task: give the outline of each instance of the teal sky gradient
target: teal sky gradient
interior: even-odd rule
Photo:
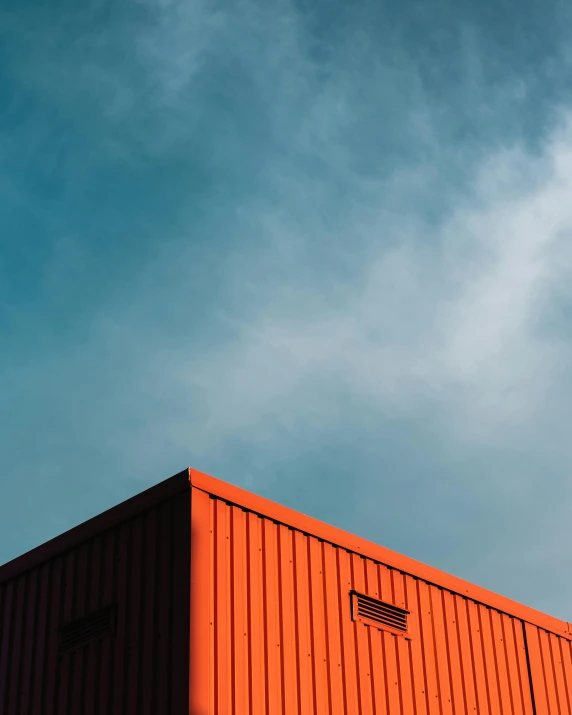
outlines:
[[[572,538],[572,450],[569,435],[572,418],[572,54],[570,9],[564,2],[382,1],[347,2],[136,0],[40,3],[7,1],[0,14],[0,563],[190,465],[570,621]]]

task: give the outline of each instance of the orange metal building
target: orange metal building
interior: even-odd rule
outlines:
[[[0,715],[147,713],[154,715],[324,714],[481,715],[572,715],[572,627],[566,623],[193,470],[185,471],[0,568]]]

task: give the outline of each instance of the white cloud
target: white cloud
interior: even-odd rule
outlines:
[[[341,246],[351,251],[353,235],[368,236],[368,255],[359,275],[340,297],[317,272],[315,288],[294,279],[288,291],[282,279],[275,286],[263,277],[271,259],[252,260],[249,274],[242,262],[227,264],[228,279],[250,287],[260,307],[250,320],[244,315],[233,344],[181,367],[182,378],[192,388],[199,387],[208,393],[211,416],[204,428],[212,427],[218,441],[229,433],[252,429],[256,422],[279,419],[290,410],[300,412],[311,384],[319,384],[323,395],[344,387],[379,405],[380,410],[412,413],[427,401],[436,405],[445,430],[463,440],[503,441],[546,410],[552,411],[558,385],[572,365],[570,348],[563,340],[567,321],[548,332],[544,326],[556,300],[567,299],[566,289],[572,276],[572,134],[567,124],[555,130],[542,155],[534,157],[517,147],[490,157],[476,172],[471,192],[437,227],[394,215],[391,225],[352,214],[353,225],[343,224],[331,238],[332,249]],[[287,247],[301,243],[295,226],[262,220],[259,230],[268,232],[279,258]],[[320,417],[328,420],[328,407]]]

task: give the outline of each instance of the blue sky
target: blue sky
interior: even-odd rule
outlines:
[[[570,8],[562,2],[384,1],[347,2],[136,0],[7,3],[0,10],[0,449],[2,457],[0,563],[190,465],[570,621],[572,537],[571,424],[572,412],[572,124]]]

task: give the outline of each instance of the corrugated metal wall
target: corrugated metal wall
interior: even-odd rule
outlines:
[[[86,715],[182,713],[188,710],[189,495],[184,494],[167,501],[0,586],[0,714],[5,715]],[[70,654],[58,653],[57,627],[111,603],[117,603],[117,629],[115,637],[94,642]]]
[[[192,517],[195,528],[207,532],[209,595],[201,600],[208,613],[193,615],[198,641],[192,644],[194,656],[207,660],[208,667],[196,673],[195,682],[203,695],[195,695],[191,715],[294,714],[318,713],[323,714],[457,715],[461,713],[487,715],[534,715],[522,622],[472,601],[213,497],[196,498],[209,513]],[[349,592],[353,589],[411,610],[411,641],[351,620]],[[201,632],[208,642],[201,643]]]
[[[526,624],[526,633],[536,711],[540,715],[572,715],[572,642],[532,625]]]

